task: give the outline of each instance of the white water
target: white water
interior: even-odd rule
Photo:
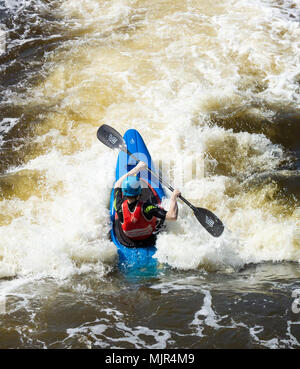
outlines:
[[[180,203],[179,220],[158,237],[156,256],[160,262],[167,262],[173,267],[186,269],[231,270],[252,262],[287,260],[300,261],[299,211],[281,215],[286,207],[272,200],[273,185],[257,190],[243,186],[237,177],[247,178],[255,173],[272,173],[284,157],[284,151],[261,134],[237,133],[210,124],[212,114],[225,116],[241,109],[256,118],[273,116],[272,105],[290,109],[299,107],[299,24],[297,20],[300,2],[284,1],[280,7],[275,1],[250,1],[233,0],[209,2],[188,0],[158,2],[125,0],[116,1],[70,0],[61,3],[60,12],[71,32],[81,30],[82,37],[65,43],[59,49],[49,53],[44,68],[48,76],[26,96],[28,106],[43,104],[56,107],[37,128],[33,141],[38,145],[34,155],[21,167],[10,169],[8,174],[15,180],[16,196],[6,198],[0,202],[0,212],[6,216],[0,230],[0,277],[19,275],[64,277],[92,269],[104,274],[116,261],[116,248],[108,239],[109,223],[108,204],[117,155],[96,141],[96,129],[105,122],[123,133],[130,128],[139,129],[156,163],[174,163],[173,173],[184,158],[188,162],[203,160],[204,171],[184,185],[184,196],[199,206],[211,209],[223,220],[228,229],[220,239],[213,239],[198,223],[188,208]],[[219,162],[226,168],[223,174],[213,172]],[[31,188],[25,197],[25,184],[29,177]]]

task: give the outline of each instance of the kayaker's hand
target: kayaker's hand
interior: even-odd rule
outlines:
[[[173,199],[174,198],[179,198],[177,197],[181,196],[181,192],[177,189],[175,189],[172,194]]]
[[[170,203],[170,207],[166,215],[166,220],[175,221],[177,220],[178,214],[178,210],[177,199],[180,195],[181,197],[181,192],[177,189],[175,189],[172,193]]]
[[[147,168],[147,164],[145,162],[141,161],[137,164],[136,168],[138,171],[142,171],[146,169]]]

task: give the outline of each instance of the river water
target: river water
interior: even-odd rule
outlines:
[[[300,348],[300,207],[300,71],[300,4],[299,0],[113,0],[109,1],[93,0],[0,0],[0,348]],[[195,205],[209,209],[218,215],[227,228],[219,239],[211,237],[199,224],[187,206],[179,203],[179,219],[158,236],[156,257],[160,263],[168,265],[159,276],[128,277],[117,270],[117,249],[109,240],[109,200],[117,155],[97,140],[96,131],[101,124],[109,124],[123,134],[129,128],[138,128],[163,175]]]

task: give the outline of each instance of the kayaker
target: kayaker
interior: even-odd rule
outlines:
[[[170,207],[168,212],[155,203],[150,201],[143,202],[140,197],[142,192],[141,181],[135,176],[140,172],[147,168],[146,162],[140,161],[134,168],[117,180],[114,186],[114,208],[116,212],[115,230],[117,237],[122,244],[129,247],[145,247],[155,244],[156,234],[161,228],[165,220],[176,221],[178,214],[177,197],[181,195],[180,190],[174,190],[171,197]]]

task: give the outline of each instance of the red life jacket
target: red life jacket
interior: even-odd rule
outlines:
[[[150,221],[144,216],[142,208],[144,202],[138,201],[138,202],[133,212],[130,211],[128,205],[128,200],[125,200],[122,204],[123,222],[121,225],[124,232],[126,236],[134,240],[142,240],[147,238],[151,236],[154,231],[156,227],[156,221],[157,219],[153,216]]]

